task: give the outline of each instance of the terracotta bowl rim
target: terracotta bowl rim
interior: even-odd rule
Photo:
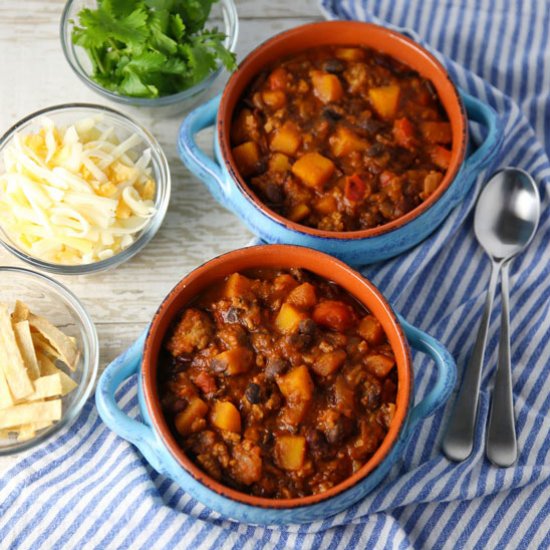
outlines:
[[[201,484],[219,495],[247,505],[260,508],[281,509],[301,507],[320,503],[338,495],[365,480],[388,456],[399,440],[406,425],[411,406],[413,379],[412,360],[409,345],[400,323],[388,302],[373,284],[349,266],[333,257],[310,248],[294,245],[265,244],[238,249],[218,256],[204,263],[182,278],[168,294],[160,305],[151,322],[146,338],[141,369],[144,399],[154,431],[180,467]],[[163,339],[165,334],[157,328],[166,311],[191,282],[198,279],[214,266],[228,264],[227,274],[232,271],[231,264],[233,258],[260,256],[249,267],[261,267],[262,254],[273,254],[282,253],[299,254],[301,258],[307,257],[306,262],[328,262],[349,280],[349,285],[357,285],[368,292],[374,300],[379,302],[398,340],[399,350],[404,359],[403,372],[400,376],[396,403],[400,403],[389,430],[380,446],[368,461],[356,472],[346,479],[325,492],[304,497],[285,499],[276,499],[253,496],[231,488],[213,479],[195,465],[178,445],[170,430],[162,412],[156,389],[156,381],[151,374],[152,366],[159,358],[152,356],[153,342]],[[310,267],[303,268],[315,273],[315,269]],[[362,303],[355,293],[347,290]]]
[[[217,138],[225,166],[241,193],[258,209],[278,224],[305,235],[336,240],[352,240],[376,237],[396,230],[413,221],[432,207],[445,193],[454,181],[462,166],[466,155],[468,139],[468,121],[464,104],[456,86],[448,72],[439,60],[425,48],[415,41],[401,33],[373,23],[354,21],[335,20],[307,23],[281,32],[271,37],[252,50],[239,64],[238,68],[230,77],[223,90],[217,117]],[[317,229],[294,222],[275,212],[262,202],[241,176],[233,160],[230,146],[224,138],[225,115],[228,109],[227,105],[234,86],[247,67],[261,51],[293,35],[306,32],[313,27],[329,27],[332,26],[359,26],[366,29],[373,28],[386,34],[392,40],[397,40],[413,48],[418,56],[427,58],[448,82],[461,114],[462,128],[462,137],[455,157],[454,148],[451,169],[447,170],[441,183],[429,198],[402,216],[382,225],[367,229],[351,231],[330,231]]]

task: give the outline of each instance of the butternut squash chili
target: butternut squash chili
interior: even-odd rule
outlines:
[[[236,272],[206,291],[182,312],[167,336],[159,367],[159,392],[164,413],[179,444],[198,467],[223,484],[253,495],[271,498],[294,498],[324,492],[356,472],[379,447],[387,432],[395,411],[397,377],[393,352],[378,320],[341,288],[302,270],[258,269],[241,274]]]
[[[258,75],[237,105],[231,129],[232,154],[240,173],[250,187],[268,207],[286,218],[304,225],[327,231],[350,231],[372,228],[401,217],[427,199],[441,183],[450,161],[452,136],[447,116],[430,82],[408,67],[388,56],[366,48],[329,46],[308,51],[280,62]]]

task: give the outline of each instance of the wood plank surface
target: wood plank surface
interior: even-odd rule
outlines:
[[[101,370],[134,340],[146,326],[166,293],[188,272],[210,258],[245,245],[252,237],[237,218],[215,203],[203,185],[186,171],[176,153],[176,136],[183,116],[166,116],[128,109],[115,104],[109,105],[127,113],[153,132],[165,151],[171,168],[172,192],[168,213],[158,234],[138,256],[114,270],[92,276],[56,277],[79,297],[95,322],[101,342]],[[73,73],[64,58],[59,39],[59,22],[64,3],[59,0],[0,0],[0,133],[4,133],[10,126],[29,113],[48,106],[70,102],[88,102],[110,104],[87,88]],[[240,28],[237,51],[240,59],[262,41],[281,31],[321,17],[315,0],[288,0],[277,2],[266,0],[237,0]],[[6,251],[0,248],[0,265],[26,266]],[[206,131],[199,141],[206,148],[211,148],[212,135]],[[223,86],[224,76],[217,84],[218,91]]]

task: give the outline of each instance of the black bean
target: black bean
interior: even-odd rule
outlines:
[[[302,334],[313,336],[316,332],[317,326],[314,320],[310,318],[306,318],[306,319],[301,320],[298,327],[299,332]]]
[[[354,424],[352,420],[342,415],[341,415],[335,423],[329,428],[325,431],[325,436],[329,444],[336,444],[340,443],[345,439],[353,432],[354,428]]]
[[[377,157],[381,155],[384,151],[384,147],[381,143],[377,142],[375,142],[366,152],[369,157]]]
[[[265,374],[268,379],[274,379],[276,375],[281,374],[287,371],[290,365],[286,360],[279,358],[274,358],[276,359],[269,358],[265,370]]]
[[[384,123],[373,118],[369,118],[365,117],[358,121],[358,126],[363,129],[372,134],[377,134],[385,127]]]
[[[327,442],[325,436],[321,430],[315,428],[309,429],[306,433],[306,439],[309,447],[314,450],[322,450],[327,447]]]
[[[261,390],[259,385],[255,383],[251,383],[246,387],[245,395],[248,401],[252,404],[258,404],[261,400]]]
[[[338,74],[342,73],[345,69],[345,64],[341,60],[335,59],[329,59],[323,63],[322,67],[324,71],[334,74]]]
[[[334,122],[340,120],[342,117],[342,115],[329,107],[328,107],[323,110],[323,116],[329,120]]]

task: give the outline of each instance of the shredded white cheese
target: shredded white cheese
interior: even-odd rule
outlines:
[[[150,149],[135,151],[142,141],[135,133],[121,141],[117,139],[115,129],[101,125],[101,118],[85,118],[66,128],[57,128],[49,118],[40,120],[41,130],[26,135],[16,134],[4,153],[4,173],[0,175],[0,221],[3,229],[22,250],[43,261],[66,265],[80,265],[110,258],[133,243],[138,233],[143,230],[155,212],[154,200],[156,185],[152,177]]]

